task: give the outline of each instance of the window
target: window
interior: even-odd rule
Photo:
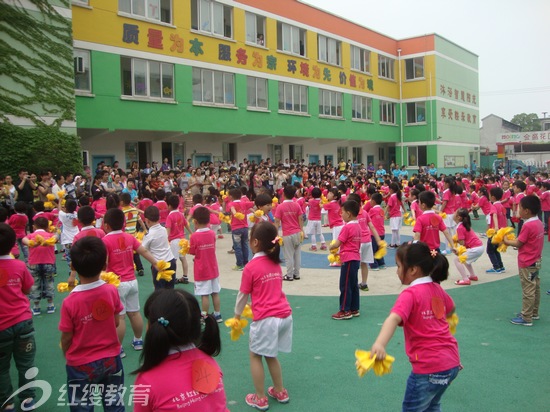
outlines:
[[[424,57],[417,57],[405,60],[406,72],[406,80],[412,80],[422,78],[424,78]]]
[[[384,160],[385,156],[385,151],[384,147],[379,147],[379,160],[382,161]]]
[[[413,102],[406,104],[407,114],[407,124],[421,123],[426,123],[425,106],[425,102]]]
[[[352,159],[354,164],[360,165],[362,162],[363,164],[362,157],[362,148],[360,147],[352,147]]]
[[[379,55],[378,58],[379,63],[378,65],[379,73],[379,77],[390,79],[395,79],[394,74],[394,64],[395,60],[391,58],[385,56]]]
[[[322,116],[328,116],[342,118],[342,93],[331,91],[319,89],[319,114]]]
[[[420,166],[427,165],[427,146],[410,146],[408,149],[408,166]]]
[[[247,76],[247,103],[248,107],[264,109],[268,109],[267,92],[267,79],[253,77]]]
[[[341,42],[331,38],[322,35],[318,35],[318,60],[324,62],[331,64],[341,66]]]
[[[119,11],[125,13],[144,18],[154,20],[165,23],[171,24],[172,20],[172,0],[118,0]]]
[[[193,68],[193,101],[196,102],[210,103],[216,105],[235,106],[235,101],[234,74],[224,72],[195,68]]]
[[[266,32],[266,17],[258,15],[252,13],[246,12],[246,42],[256,44],[260,46],[266,46],[266,40],[265,36]]]
[[[351,67],[352,69],[367,73],[370,73],[370,51],[362,49],[358,47],[351,45]]]
[[[337,161],[340,162],[342,161],[347,162],[348,158],[348,147],[343,147],[339,146],[338,148],[337,146]]]
[[[73,54],[74,63],[75,85],[75,90],[83,91],[91,93],[91,84],[90,61],[90,51],[84,50],[74,49]]]
[[[289,145],[289,157],[291,161],[293,160],[297,162],[300,162],[303,158],[303,146],[301,145]]]
[[[307,92],[308,90],[306,86],[297,85],[289,83],[279,82],[279,110],[290,112],[302,113],[307,114],[308,112],[308,105]]]
[[[233,38],[232,28],[233,24],[232,20],[233,16],[233,8],[229,6],[222,4],[212,0],[192,0],[191,3],[192,25],[192,29],[198,30],[203,32],[228,38]]]
[[[305,43],[306,45],[306,30],[293,26],[289,25],[285,23],[277,22],[277,46],[278,50],[284,51],[302,56],[306,56]]]
[[[352,118],[355,119],[368,120],[372,120],[372,99],[365,97],[353,95],[353,99]]]
[[[122,90],[122,94],[128,96],[151,98],[167,100],[174,100],[174,69],[172,64],[125,57],[121,57]]]
[[[383,123],[395,124],[395,104],[390,102],[384,101],[380,101],[380,122]]]

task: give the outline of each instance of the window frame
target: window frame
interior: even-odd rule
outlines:
[[[300,27],[277,21],[277,51],[290,54],[301,57],[306,58],[307,56],[307,30],[300,28]],[[285,30],[282,29],[288,27],[290,35],[289,50],[285,49],[285,42],[284,40]],[[293,50],[296,43],[295,44],[294,37],[297,29],[298,35],[298,51]],[[303,53],[300,49],[300,42],[302,43]]]
[[[351,44],[350,53],[350,65],[351,69],[367,74],[371,74],[370,67],[371,51]],[[360,61],[356,62],[356,51],[359,53],[358,60]],[[356,67],[356,63],[359,63],[359,67]],[[362,64],[363,70],[361,67]]]
[[[308,87],[303,85],[280,81],[278,91],[278,108],[279,112],[286,113],[304,115],[309,115],[309,106]],[[287,100],[286,98],[287,90],[290,86],[291,90],[290,91],[291,97],[291,109],[287,109]],[[298,104],[299,110],[294,110],[296,103],[294,100],[298,91],[299,100]],[[301,110],[303,107],[302,99],[304,96],[305,91],[305,111]],[[281,102],[281,90],[283,99]],[[299,88],[296,92],[295,88]],[[280,108],[282,104],[283,108]]]
[[[426,103],[424,102],[410,102],[406,103],[406,124],[408,125],[421,124],[426,124]],[[418,120],[418,111],[419,105],[423,106],[424,116],[423,120]],[[410,121],[409,118],[410,113],[409,112],[410,107],[414,107],[414,121]]]
[[[196,92],[194,82],[192,85],[192,102],[196,105],[204,105],[222,107],[228,107],[232,108],[236,107],[235,88],[235,77],[234,73],[220,71],[193,67],[192,82],[196,79],[195,75],[198,70],[200,74],[200,80],[199,84],[200,86],[201,100],[196,100]],[[208,77],[212,78],[211,79],[210,87],[212,95],[211,101],[205,99],[205,92],[204,88],[205,82],[209,81]],[[222,83],[221,86],[222,90],[223,102],[216,101],[216,87],[219,86],[220,74]],[[227,98],[228,94],[227,84],[227,80],[229,76],[231,77],[232,95],[232,102],[228,102]]]
[[[266,16],[261,15],[246,11],[245,14],[245,43],[248,44],[261,47],[266,47],[267,36],[266,35]],[[253,40],[249,40],[249,17],[254,17],[254,35],[252,36]],[[258,23],[260,19],[263,27],[262,26],[261,33],[258,29]],[[261,34],[263,37],[263,42],[260,41],[259,37]]]
[[[262,78],[253,76],[247,76],[247,108],[250,109],[264,111],[268,111],[269,107],[269,103],[268,96],[269,95],[268,88],[268,81],[266,78]],[[260,81],[264,82],[265,86],[264,91],[265,89],[265,107],[260,105],[259,106],[260,97],[258,91],[258,82]],[[249,99],[250,87],[249,80],[254,80],[254,97],[255,105],[251,105]]]
[[[173,19],[173,0],[118,0],[118,12],[123,14],[128,15],[133,18],[144,20],[155,23],[172,25]],[[158,13],[158,17],[150,16],[149,13],[149,7],[146,7],[152,2],[157,3]],[[140,14],[134,10],[134,2],[138,1],[143,4],[144,11],[143,14]],[[163,3],[169,5],[169,17],[168,21],[163,21]]]
[[[352,95],[352,119],[356,121],[364,121],[371,122],[373,121],[372,114],[372,98],[366,97],[367,96]],[[366,108],[365,117],[357,116],[357,112],[362,115],[363,111],[363,105],[366,104]],[[356,110],[358,101],[360,104],[360,111]]]
[[[75,80],[74,87],[75,91],[82,93],[91,94],[92,92],[92,87],[91,64],[91,54],[90,50],[81,49],[75,48],[73,51],[73,56],[74,72]],[[88,89],[77,88],[77,78],[78,74],[83,74],[77,71],[77,66],[76,68],[78,58],[82,59],[85,70],[86,68],[84,63],[87,59],[88,66],[87,64],[88,74],[87,73],[88,80],[88,85],[89,85]],[[77,53],[83,54],[85,56],[76,56]],[[86,73],[85,71],[82,73]]]
[[[320,34],[318,34],[318,61],[328,64],[336,66],[342,67],[342,42],[333,38]],[[331,52],[330,45],[333,44],[334,50],[334,56],[335,57],[331,58]],[[323,49],[325,57],[323,59],[322,53]]]
[[[396,60],[387,56],[382,55],[378,54],[378,77],[381,78],[395,81],[395,62]]]
[[[379,101],[380,113],[380,124],[396,125],[395,108],[396,104],[389,101],[381,100]],[[385,115],[386,120],[383,120]]]
[[[405,80],[407,81],[420,80],[425,79],[424,72],[424,56],[421,56],[413,58],[405,59]],[[421,72],[417,77],[417,69],[420,68]],[[409,76],[409,71],[411,71],[412,77]],[[420,60],[421,62],[416,61]]]
[[[343,93],[324,89],[319,89],[319,117],[338,119],[343,119]],[[335,103],[334,108],[334,114],[332,113],[333,103],[333,99]],[[340,109],[340,115],[338,115],[338,109]],[[328,106],[325,105],[328,99]],[[327,115],[327,108],[329,113]]]
[[[121,60],[122,92],[122,96],[128,98],[134,98],[151,100],[156,101],[171,102],[175,102],[175,87],[174,64],[160,61],[143,59],[125,56],[120,56]],[[146,93],[145,95],[136,93],[136,63],[146,63],[145,76],[145,87]],[[159,64],[158,78],[160,79],[160,96],[151,96],[151,76],[155,74],[151,69],[151,64]],[[123,59],[130,60],[131,85],[131,94],[125,93]],[[171,97],[164,97],[164,92],[165,88],[164,81],[165,76],[164,69],[169,66],[171,70]]]
[[[234,39],[234,8],[226,4],[213,0],[191,0],[191,31],[197,31],[203,34],[216,37],[228,39]],[[204,28],[202,23],[203,19],[203,5],[208,4],[208,29]],[[229,26],[225,26],[224,19],[229,12]],[[218,23],[217,18],[221,15],[222,21]],[[221,23],[221,33],[215,28],[220,28],[219,23]],[[215,8],[221,7],[221,13]],[[229,27],[229,35],[227,33],[227,28]]]
[[[407,163],[408,167],[416,167],[425,166],[427,163],[427,145],[419,145],[415,146],[407,146]],[[416,154],[416,163],[414,164],[410,163],[410,158],[411,154]]]

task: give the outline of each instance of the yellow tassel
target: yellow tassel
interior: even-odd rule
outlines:
[[[279,201],[277,197],[273,197],[272,199],[272,203],[277,204],[278,204]]]
[[[244,333],[243,329],[248,325],[248,321],[246,319],[242,319],[238,320],[235,318],[231,318],[229,319],[228,319],[224,322],[225,326],[231,329],[230,334],[231,340],[234,341],[238,340]]]
[[[119,276],[112,272],[101,272],[100,277],[100,279],[118,288],[120,284],[120,280]]]
[[[51,203],[51,202],[55,201],[56,197],[54,194],[48,193],[46,196],[47,200]],[[46,207],[46,204],[45,205]]]
[[[181,248],[179,252],[181,255],[185,255],[189,253],[190,245],[188,240],[186,239],[181,239],[179,243],[179,245]]]
[[[487,230],[486,234],[488,238],[489,238],[493,237],[496,231],[494,231],[496,230],[491,228]]]
[[[62,190],[61,190],[57,192],[57,195],[59,199],[64,199],[66,192]]]
[[[242,213],[238,212],[234,214],[234,217],[238,220],[243,220],[245,219],[245,215]]]
[[[355,352],[356,361],[355,364],[357,372],[359,377],[363,377],[369,370],[373,369],[376,376],[381,376],[392,372],[392,365],[395,360],[393,356],[387,354],[384,360],[380,360],[376,359],[376,355],[371,358],[371,352],[357,349]]]
[[[249,304],[248,303],[245,307],[241,316],[252,319],[253,317],[253,313],[251,308]]]
[[[442,219],[446,219],[447,218],[447,214],[445,212],[442,212],[438,214],[440,215]]]
[[[463,264],[467,261],[468,257],[466,254],[463,254],[459,256],[458,257],[459,262]]]
[[[72,291],[78,284],[78,280],[75,280],[74,286],[70,287],[68,283],[69,282],[62,282],[58,283],[57,288],[58,292],[60,293],[64,293]]]
[[[452,315],[446,318],[449,325],[450,334],[455,335],[456,331],[456,328],[459,322],[459,318],[457,314],[455,313],[452,314]]]

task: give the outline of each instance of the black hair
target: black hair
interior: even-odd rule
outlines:
[[[43,212],[45,209],[44,202],[39,200],[34,202],[33,203],[33,207],[36,212]]]
[[[396,195],[399,202],[400,203],[402,203],[402,195],[401,190],[399,184],[394,182],[389,185],[389,189],[393,191]]]
[[[0,223],[0,255],[8,255],[15,244],[16,240],[16,235],[14,230],[8,224],[4,223]]]
[[[149,220],[153,222],[158,222],[160,219],[160,212],[158,208],[156,206],[152,205],[152,206],[147,207],[144,212],[144,217]]]
[[[117,208],[112,209],[108,209],[104,216],[104,223],[108,225],[113,230],[122,230],[125,220],[123,211]]]
[[[78,202],[81,207],[84,206],[88,206],[89,204],[89,197],[87,196],[83,196],[81,197],[80,197]]]
[[[166,191],[165,193],[164,189],[157,189],[157,191],[155,193],[156,199],[159,200],[164,200],[166,196]]]
[[[341,195],[340,191],[336,188],[331,188],[329,191],[329,193],[332,193],[334,197],[333,200],[335,200],[339,201],[341,197]]]
[[[421,192],[417,189],[415,188],[410,191],[410,196],[413,196],[418,199],[418,197]]]
[[[198,224],[205,225],[209,223],[210,221],[210,212],[208,208],[202,206],[196,208],[193,213],[192,218],[196,220]]]
[[[80,277],[91,278],[99,275],[104,268],[107,260],[107,251],[105,245],[101,239],[93,236],[87,236],[80,239],[71,246],[71,262],[72,266],[76,271]]]
[[[174,210],[177,210],[179,206],[180,202],[180,199],[178,195],[170,195],[167,199],[166,201],[169,207],[170,207]]]
[[[259,250],[266,253],[268,258],[275,263],[280,264],[280,247],[279,242],[275,240],[278,236],[278,231],[276,227],[269,222],[263,221],[253,226],[251,232],[250,239],[257,239],[259,242]]]
[[[342,208],[343,209],[348,212],[353,216],[355,217],[359,214],[360,208],[360,207],[359,203],[354,200],[345,200],[347,201],[343,203]]]
[[[17,201],[14,206],[14,210],[18,213],[26,213],[27,209],[27,203],[23,201]]]
[[[498,187],[494,187],[490,189],[490,195],[496,199],[497,201],[501,200],[503,196],[503,192],[502,188]]]
[[[419,203],[424,204],[430,209],[434,207],[435,201],[435,195],[433,192],[429,191],[424,191],[419,194],[418,199]]]
[[[380,193],[376,192],[371,195],[371,200],[375,202],[378,206],[379,205],[382,203],[383,199],[382,195]]]
[[[85,226],[88,226],[92,224],[95,219],[95,213],[94,209],[90,206],[84,206],[80,207],[77,213],[77,217],[80,222]]]
[[[362,200],[361,202],[361,197],[356,193],[351,193],[347,196],[347,200],[350,200],[356,202],[361,206]]]
[[[412,241],[414,242],[402,244],[397,250],[396,257],[400,262],[404,272],[413,267],[418,267],[424,276],[431,276],[435,283],[439,283],[447,279],[448,277],[449,264],[447,259],[444,255],[434,250],[432,252],[426,243],[418,241]],[[431,256],[433,252],[435,256]]]
[[[515,182],[514,180],[513,186],[515,186],[523,192],[526,190],[526,186],[525,182],[524,182],[520,180],[516,180]]]
[[[242,197],[242,193],[240,189],[236,188],[234,188],[229,191],[229,196],[234,200],[238,200]]]
[[[2,223],[7,221],[9,214],[8,210],[5,208],[1,206],[0,207],[0,222],[2,222]]]
[[[267,194],[264,193],[257,195],[254,202],[256,207],[260,208],[264,206],[272,203],[272,197],[271,197]]]
[[[218,323],[210,313],[204,321],[205,330],[201,334],[201,312],[198,302],[194,296],[181,289],[159,289],[149,296],[144,307],[144,314],[148,321],[149,325],[146,332],[144,347],[140,358],[141,366],[133,374],[144,372],[153,369],[164,361],[172,348],[192,344],[196,345],[203,352],[211,356],[217,356],[221,350],[221,343]]]
[[[550,190],[550,182],[542,182],[541,184],[544,189],[549,190]]]
[[[130,205],[131,203],[131,197],[130,193],[124,192],[120,194],[120,201],[125,205]]]
[[[462,218],[462,224],[467,231],[469,232],[471,229],[471,219],[468,210],[464,208],[460,208],[456,210],[457,216],[458,216]]]
[[[195,194],[194,196],[193,194],[192,200],[193,204],[202,204],[203,202],[203,196],[200,194]]]
[[[34,218],[33,225],[38,229],[40,229],[47,230],[49,226],[49,222],[47,218],[40,216],[35,219]]]
[[[452,194],[456,194],[456,189],[457,185],[455,179],[452,177],[447,177],[444,179],[444,183],[449,185],[449,189]]]
[[[311,196],[314,198],[320,198],[322,196],[322,192],[320,188],[316,187],[314,188],[313,188],[311,192]]]
[[[526,209],[530,211],[533,216],[537,216],[541,209],[541,203],[539,198],[535,195],[530,195],[523,197],[520,201],[520,206],[524,209]]]
[[[120,199],[118,195],[114,193],[111,193],[107,195],[106,200],[106,208],[107,210],[113,208],[119,208],[120,206]]]
[[[296,193],[297,189],[296,187],[291,185],[287,185],[283,190],[284,198],[289,200],[293,199]]]

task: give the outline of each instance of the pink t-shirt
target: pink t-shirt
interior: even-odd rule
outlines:
[[[468,249],[484,245],[475,232],[472,228],[468,231],[463,225],[461,221],[456,228],[457,236],[458,240],[464,241],[464,246]]]
[[[29,247],[29,254],[28,261],[29,265],[46,264],[56,264],[55,252],[55,248],[52,244],[52,246],[41,246]],[[54,236],[54,234],[45,231],[41,229],[39,229],[27,235],[27,239],[31,240],[35,239],[38,234],[46,240]]]
[[[217,203],[213,203],[209,205],[208,204],[207,208],[216,213],[211,213],[210,216],[210,224],[216,226],[221,224],[221,221],[219,217],[219,213],[221,212],[221,208],[219,204]]]
[[[313,221],[320,221],[321,219],[321,199],[317,198],[313,198],[308,201],[309,210],[308,219],[308,220]]]
[[[79,366],[102,359],[117,356],[120,352],[120,344],[117,334],[115,320],[115,315],[120,313],[123,309],[116,287],[101,280],[91,283],[77,286],[63,301],[59,326],[60,331],[73,334],[72,342],[66,354],[66,361],[68,366]]]
[[[395,217],[400,217],[401,215],[401,208],[402,204],[397,197],[397,194],[393,193],[394,194],[391,194],[387,202],[387,204],[389,211],[390,218]]]
[[[235,209],[236,213],[241,213],[244,215],[244,219],[237,219],[233,214],[231,220],[231,229],[233,230],[240,229],[248,227],[248,222],[246,217],[248,210],[254,206],[253,202],[248,201],[240,199],[241,200],[236,200],[231,202],[227,204],[227,210],[231,212],[231,208]]]
[[[166,222],[167,217],[169,213],[168,207],[165,201],[163,200],[158,200],[154,205],[159,211],[159,221],[161,224],[165,224]]]
[[[258,321],[267,317],[285,318],[291,315],[292,310],[282,289],[282,270],[280,265],[275,263],[271,260],[262,252],[255,254],[253,258],[245,267],[241,279],[240,292],[251,295],[251,305],[253,313],[253,320]]]
[[[24,214],[17,213],[9,217],[8,222],[9,226],[14,230],[16,235],[16,239],[23,239],[26,235],[26,227],[28,223],[28,217]]]
[[[420,233],[420,240],[428,245],[431,250],[439,249],[441,245],[439,232],[446,230],[446,226],[439,214],[437,214],[432,210],[428,210],[416,219],[416,222],[412,232]]]
[[[361,243],[367,243],[371,242],[371,231],[369,225],[370,222],[371,224],[371,219],[369,215],[366,211],[362,210],[360,210],[360,212],[358,216],[357,215],[357,220],[361,229]]]
[[[306,211],[306,202],[304,197],[301,197],[297,199],[296,198],[295,203],[299,205],[303,215]]]
[[[96,237],[101,239],[105,236],[105,232],[101,229],[96,228],[92,226],[87,226],[82,228],[78,234],[76,234],[73,240],[73,244],[77,242],[81,238],[90,236],[92,237]]]
[[[144,212],[147,207],[154,205],[154,203],[152,199],[147,198],[143,198],[138,204],[137,207],[140,210]]]
[[[135,385],[150,388],[146,406],[143,399],[134,401],[133,412],[170,412],[178,410],[183,410],[187,412],[224,412],[229,411],[226,406],[226,398],[222,371],[214,359],[200,350],[194,347],[190,349],[182,348],[180,352],[174,351],[157,366],[150,370],[138,374],[135,381]],[[193,385],[193,366],[202,365],[213,369],[210,371],[220,375],[218,386],[207,395],[196,390]]]
[[[102,197],[102,198],[99,199],[93,202],[92,202],[91,206],[94,210],[96,213],[97,217],[103,217],[107,210],[106,205],[106,199]]]
[[[198,208],[203,206],[203,205],[199,203],[194,205],[190,208],[188,215],[189,219],[192,219],[194,211]]]
[[[55,216],[50,212],[37,212],[32,218],[33,222],[39,217],[43,217],[47,219],[49,221],[53,223],[53,221],[55,218]]]
[[[338,239],[341,243],[340,250],[340,258],[342,262],[356,261],[360,261],[361,235],[361,229],[358,220],[353,220],[346,223],[339,234]]]
[[[137,239],[130,235],[119,230],[110,232],[102,239],[107,249],[108,258],[107,259],[107,272],[112,272],[119,276],[122,282],[131,281],[135,279],[134,263],[133,258],[134,251],[137,251],[141,244]]]
[[[190,248],[189,253],[195,256],[194,261],[194,277],[195,281],[203,281],[213,279],[219,277],[219,272],[216,254],[216,236],[215,232],[207,228],[202,229],[197,229],[190,237]]]
[[[178,210],[173,210],[169,212],[169,213],[166,219],[166,229],[169,229],[170,231],[168,238],[169,242],[175,239],[181,239],[185,238],[185,228],[187,221],[182,213]]]
[[[470,196],[470,200],[472,204],[477,205],[477,204],[479,200],[479,196],[476,191],[472,192],[471,192]]]
[[[385,235],[385,228],[384,224],[385,216],[384,210],[382,209],[380,205],[375,205],[368,212],[372,222],[380,237]]]
[[[16,324],[32,318],[28,297],[23,293],[29,291],[35,282],[30,274],[27,267],[23,261],[17,260],[12,258],[8,255],[0,256],[0,303],[0,332]]]
[[[442,201],[443,202],[447,202],[444,209],[442,211],[446,213],[448,215],[450,215],[454,213],[456,209],[455,203],[456,203],[455,197],[449,189],[447,189],[443,192]]]
[[[341,215],[340,204],[335,200],[333,200],[328,203],[324,204],[323,207],[327,212],[329,224],[330,228],[341,226],[344,224]]]
[[[541,206],[542,211],[550,211],[550,190],[546,190],[540,194]]]
[[[542,222],[535,216],[524,221],[524,223],[518,236],[518,240],[523,243],[522,247],[518,249],[518,268],[524,268],[532,265],[541,258],[544,242],[544,227]]]
[[[480,196],[478,203],[479,208],[481,209],[484,215],[488,215],[490,212],[491,208],[491,204],[487,198],[486,196]]]
[[[510,189],[507,189],[507,190],[503,192],[503,196],[501,200],[501,202],[506,209],[510,209],[512,206],[511,192]]]
[[[452,299],[439,284],[432,282],[430,277],[423,277],[415,281],[399,295],[391,311],[401,317],[405,341],[405,349],[412,366],[412,372],[418,374],[426,374],[440,372],[459,366],[460,361],[457,341],[450,332],[446,317],[451,314],[455,307]]]
[[[497,201],[493,204],[492,205],[490,211],[490,227],[492,228],[496,228],[494,220],[494,216],[496,213],[497,218],[498,226],[499,229],[507,226],[506,210],[505,209],[501,203]]]
[[[291,200],[284,200],[279,206],[275,212],[274,217],[280,219],[281,223],[282,231],[283,236],[288,236],[292,235],[301,231],[299,219],[302,214],[302,211],[299,205]]]
[[[418,200],[414,200],[411,204],[410,207],[412,213],[413,211],[413,215],[416,220],[417,218],[423,214],[423,212],[418,202]]]

